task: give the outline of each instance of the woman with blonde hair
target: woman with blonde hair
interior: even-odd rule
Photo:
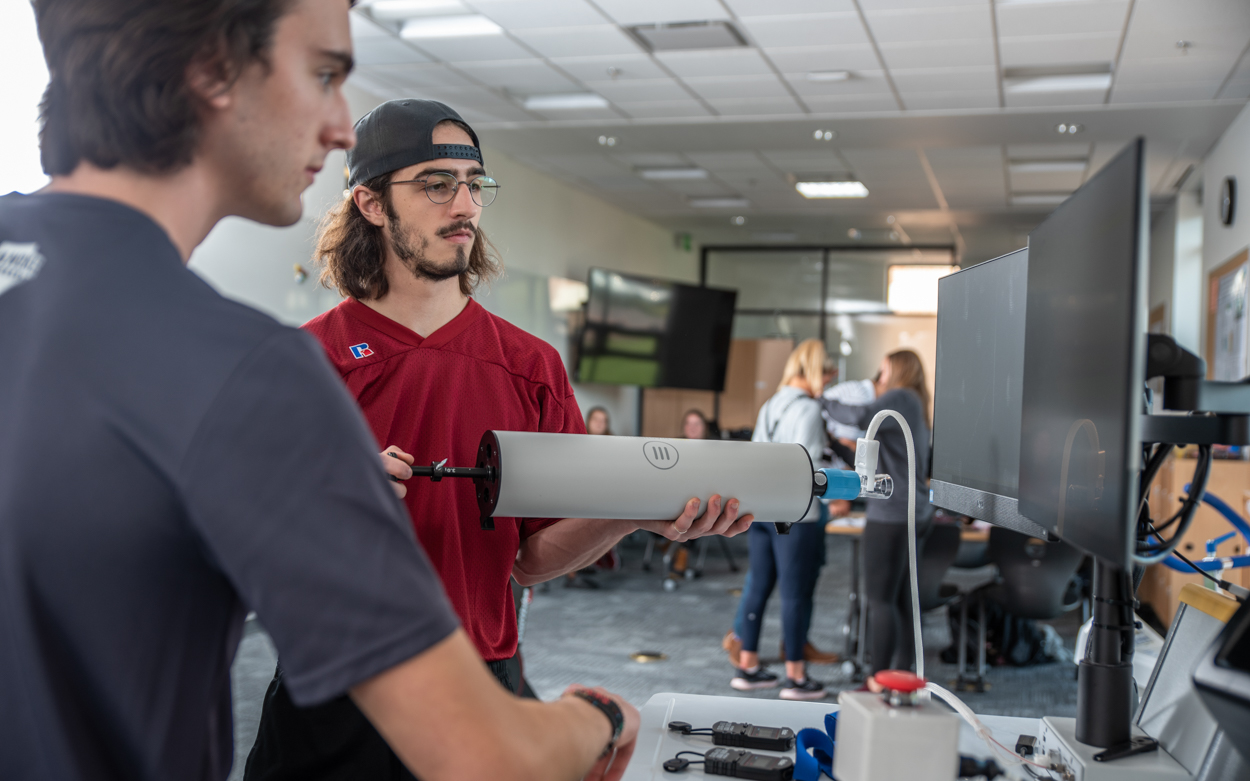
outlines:
[[[914,664],[914,644],[910,642],[912,617],[909,583],[907,509],[907,447],[902,427],[892,418],[887,418],[878,429],[877,440],[880,444],[878,473],[891,475],[896,483],[894,493],[888,500],[872,500],[867,503],[866,524],[862,539],[870,622],[869,646],[873,671],[911,668]],[[930,398],[920,357],[913,350],[901,349],[886,355],[874,383],[878,397],[867,405],[850,405],[823,398],[824,411],[834,420],[866,430],[873,417],[882,410],[894,410],[906,419],[915,443],[915,498],[917,533],[920,538],[927,532],[933,513],[924,476],[928,473],[930,450]]]
[[[779,535],[773,523],[754,523],[748,533],[750,563],[740,611],[742,615],[738,668],[730,685],[741,691],[779,686],[778,677],[760,665],[758,650],[764,609],[774,586],[780,584],[786,679],[779,696],[793,700],[815,700],[826,696],[823,684],[807,676],[804,656],[812,611],[812,600],[819,572],[825,558],[824,505],[814,498],[806,519],[819,521],[795,524],[787,535]],[[752,439],[758,442],[798,443],[806,447],[814,465],[822,459],[825,438],[820,399],[829,362],[821,341],[811,338],[801,343],[788,358],[778,390],[761,408]]]

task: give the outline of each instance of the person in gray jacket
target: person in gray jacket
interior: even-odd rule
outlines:
[[[764,608],[775,585],[780,584],[786,679],[780,694],[783,699],[812,700],[826,697],[823,684],[807,676],[804,654],[811,618],[813,596],[819,572],[825,561],[824,522],[827,510],[820,501],[814,498],[804,523],[795,524],[787,535],[779,535],[773,523],[754,523],[748,533],[750,564],[742,599],[743,623],[738,668],[730,685],[744,691],[778,686],[778,677],[760,665],[758,650]],[[825,437],[820,401],[828,360],[822,342],[810,338],[799,345],[788,358],[778,390],[761,408],[752,439],[757,442],[796,443],[806,447],[814,465],[821,462]]]
[[[915,462],[916,485],[907,487],[907,447],[902,427],[891,417],[880,425],[876,438],[880,444],[878,473],[891,475],[895,484],[894,494],[888,499],[868,501],[863,539],[863,550],[868,602],[871,616],[869,646],[873,673],[887,669],[911,669],[915,664],[913,643],[899,640],[909,638],[912,619],[908,561],[907,522],[908,488],[915,492],[917,537],[923,538],[932,520],[933,508],[928,499],[927,479],[930,451],[930,399],[920,358],[914,351],[903,349],[891,353],[883,359],[876,383],[879,394],[875,400],[865,405],[848,405],[825,397],[821,401],[824,411],[833,420],[866,430],[875,415],[883,410],[894,410],[903,416],[911,430],[916,451]]]

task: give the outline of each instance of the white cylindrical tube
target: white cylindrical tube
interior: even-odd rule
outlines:
[[[813,464],[802,445],[746,442],[488,431],[482,438],[478,464],[495,468],[495,479],[478,485],[479,502],[484,516],[669,520],[679,517],[690,498],[699,498],[701,515],[708,500],[714,494],[739,500],[739,515],[754,514],[757,521],[797,522],[806,515],[813,497]]]

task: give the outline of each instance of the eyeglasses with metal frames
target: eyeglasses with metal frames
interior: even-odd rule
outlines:
[[[486,176],[477,176],[467,181],[459,180],[449,173],[437,172],[418,179],[393,181],[388,184],[421,184],[430,202],[441,205],[451,202],[456,196],[461,185],[467,186],[473,202],[482,207],[489,206],[496,197],[499,185],[493,178]]]

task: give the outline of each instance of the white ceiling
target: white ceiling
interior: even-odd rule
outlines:
[[[859,228],[862,239],[957,243],[971,262],[1014,248],[1060,196],[1080,185],[1133,136],[1146,135],[1153,197],[1166,201],[1190,166],[1196,165],[1250,96],[1250,2],[1243,0],[463,0],[440,3],[443,13],[482,14],[503,28],[502,35],[403,41],[396,22],[374,22],[368,2],[353,11],[359,86],[383,98],[416,96],[442,100],[458,110],[488,145],[634,213],[710,241],[749,242],[792,234],[796,241],[846,241],[849,228]],[[749,45],[732,49],[649,53],[626,28],[631,25],[700,21],[728,21]],[[1034,92],[1010,78],[1017,70],[1067,68],[1110,71],[1109,88]],[[793,190],[793,180],[802,176],[849,177],[864,182],[871,194],[859,201],[807,201]],[[606,108],[538,111],[523,108],[527,96],[587,92],[606,98]],[[638,168],[694,165],[707,170],[707,179],[658,181],[640,178]],[[700,210],[689,199],[708,196],[745,197],[748,209]],[[845,81],[812,81],[810,71],[850,70]],[[1060,122],[1083,125],[1076,137],[1055,133]],[[816,128],[837,132],[830,141],[813,139]],[[599,135],[616,138],[615,146],[600,146]],[[733,215],[748,218],[742,227],[729,224]]]

